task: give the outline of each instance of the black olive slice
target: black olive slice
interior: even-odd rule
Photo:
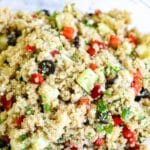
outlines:
[[[16,35],[13,33],[12,33],[8,35],[7,38],[7,44],[13,46],[17,45],[16,44]]]
[[[49,75],[54,73],[55,71],[55,64],[50,60],[45,60],[41,62],[40,62],[38,66],[38,72],[44,74],[45,75]]]
[[[141,90],[139,95],[135,97],[135,101],[139,102],[142,98],[150,98],[150,93],[147,89],[143,88],[141,89],[143,90]]]
[[[77,36],[75,37],[73,42],[75,47],[78,48],[80,47],[80,41],[79,36]]]

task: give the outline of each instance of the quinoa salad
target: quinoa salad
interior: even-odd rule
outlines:
[[[91,13],[84,13],[76,10],[74,4],[67,4],[62,12],[57,11],[52,13],[45,9],[32,13],[27,13],[20,11],[15,13],[6,8],[0,8],[0,150],[100,150],[149,150],[143,143],[147,138],[150,138],[150,34],[141,34],[135,28],[131,29],[128,27],[131,21],[130,14],[126,11],[122,11],[115,9],[107,13],[97,10]]]

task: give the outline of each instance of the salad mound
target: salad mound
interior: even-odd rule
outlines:
[[[99,10],[91,13],[84,13],[76,10],[73,4],[67,4],[63,11],[50,13],[49,11],[44,9],[33,13],[18,12],[14,13],[8,9],[0,8],[0,106],[0,149],[23,150],[91,150],[95,149],[106,150],[146,150],[146,146],[144,142],[150,135],[150,34],[141,34],[135,29],[129,29],[128,27],[131,21],[128,11],[121,11],[116,9],[106,13]]]

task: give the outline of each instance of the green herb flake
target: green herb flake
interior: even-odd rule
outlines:
[[[42,94],[40,95],[41,99],[45,100],[46,99],[47,99],[46,95]]]
[[[0,118],[0,125],[5,121]]]
[[[122,98],[119,98],[112,101],[113,105],[114,104],[122,100],[120,99]]]
[[[58,13],[56,11],[50,16],[49,17],[50,23],[52,26],[53,27],[57,26],[56,25],[56,17]]]
[[[99,133],[100,132],[104,131],[104,126],[101,124],[97,124],[96,129]]]
[[[86,137],[90,140],[90,138],[91,140],[93,136],[91,132],[88,132]]]
[[[50,105],[48,104],[44,104],[43,107],[44,112],[46,113],[50,112]]]
[[[85,23],[86,27],[93,28],[93,25],[87,23],[86,25]]]
[[[74,53],[71,58],[73,61],[78,61],[80,57],[78,53]]]
[[[25,106],[25,113],[29,115],[33,113],[33,111],[30,106]]]
[[[70,134],[69,137],[72,138],[75,136],[72,134]]]
[[[63,137],[59,137],[61,138],[57,139],[57,143],[64,143],[64,138]]]
[[[28,138],[27,134],[23,134],[24,135],[20,135],[18,138],[18,141],[22,142]]]
[[[61,45],[56,48],[60,51],[63,49],[63,46]]]
[[[106,127],[105,128],[106,133],[111,134],[113,130],[113,126],[114,128],[113,124],[110,124]]]
[[[126,56],[131,57],[135,56],[134,55],[134,53],[132,52],[127,54],[126,55]]]
[[[103,100],[99,100],[97,106],[97,111],[100,113],[106,112],[107,111],[107,107],[104,101]]]
[[[120,98],[115,100],[113,100],[110,104],[109,102],[109,106],[115,106],[117,102],[118,103],[121,99]]]
[[[107,90],[107,91],[104,92],[104,96],[105,95],[109,97],[112,96],[112,92]]]
[[[86,27],[92,28],[96,27],[95,26],[94,22],[90,22],[89,20],[84,20],[83,23]]]
[[[53,21],[55,20],[58,13],[57,13],[55,10],[51,16],[49,16],[49,18],[52,22]]]
[[[106,76],[112,75],[116,75],[120,70],[120,68],[116,66],[109,66],[105,68],[105,72],[104,72]]]
[[[131,115],[131,109],[129,108],[124,108],[122,112],[121,117],[123,120],[128,121]]]
[[[112,70],[117,73],[120,71],[120,68],[115,66],[116,67],[112,67]]]

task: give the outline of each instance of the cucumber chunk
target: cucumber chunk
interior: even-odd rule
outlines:
[[[98,26],[99,33],[103,36],[107,34],[113,34],[113,30],[107,25],[103,23],[99,23]]]
[[[44,150],[49,144],[49,143],[48,139],[44,136],[35,136],[33,140],[32,148],[35,150]]]
[[[59,94],[59,92],[57,88],[49,86],[47,83],[43,83],[40,87],[38,91],[38,92],[41,97],[43,104],[51,104],[52,101],[56,99],[57,99],[57,98]]]
[[[91,91],[93,88],[96,81],[98,80],[98,76],[95,72],[90,69],[86,69],[85,71],[81,73],[81,74],[77,79],[77,83],[87,92]]]

